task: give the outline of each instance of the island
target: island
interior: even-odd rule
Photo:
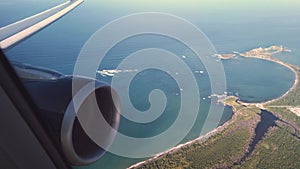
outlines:
[[[212,131],[205,135],[161,153],[147,160],[131,166],[130,168],[218,168],[300,168],[300,98],[299,71],[298,67],[273,58],[273,55],[282,52],[292,52],[283,46],[271,46],[266,48],[258,47],[243,53],[236,52],[233,54],[248,58],[254,58],[268,60],[282,65],[290,69],[295,75],[295,80],[293,86],[283,95],[275,99],[266,102],[258,103],[247,103],[240,101],[238,97],[234,96],[228,96],[226,92],[224,95],[213,95],[210,97],[216,97],[225,105],[232,107],[233,113],[232,117],[226,122]],[[228,57],[234,55],[224,55]]]
[[[229,59],[236,57],[236,54],[215,54],[214,56],[220,59],[226,60]]]

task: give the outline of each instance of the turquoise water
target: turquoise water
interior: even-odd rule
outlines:
[[[8,59],[49,68],[68,74],[72,74],[76,59],[81,48],[89,37],[98,29],[110,21],[121,16],[137,12],[154,11],[171,13],[185,18],[201,29],[213,43],[219,53],[230,53],[234,51],[243,52],[261,46],[266,47],[272,45],[283,45],[291,49],[292,53],[276,55],[276,58],[293,64],[300,65],[300,45],[299,41],[300,29],[300,14],[293,5],[281,7],[276,6],[265,9],[258,9],[254,12],[244,6],[240,8],[234,8],[227,6],[207,9],[201,6],[189,9],[189,7],[155,6],[122,5],[115,2],[90,1],[86,0],[83,4],[60,20],[37,34],[24,41],[17,46],[6,52]],[[239,58],[222,61],[226,73],[228,92],[233,95],[238,95],[241,100],[252,102],[266,101],[278,97],[287,91],[293,85],[294,75],[287,68],[272,62],[255,59]],[[168,99],[168,104],[162,116],[154,122],[145,125],[137,124],[123,118],[121,119],[120,132],[127,135],[137,137],[147,137],[156,135],[167,129],[174,121],[178,113],[180,98],[174,94],[180,91],[174,80],[167,73],[156,70],[148,70],[137,75],[132,83],[130,96],[133,105],[140,110],[146,110],[150,107],[147,100],[149,91],[159,88],[164,91]],[[99,69],[115,69],[118,64],[131,53],[140,49],[157,47],[166,49],[180,56],[184,55],[188,57],[184,61],[188,64],[192,71],[199,70],[204,70],[203,75],[195,74],[201,96],[207,99],[201,101],[199,115],[193,128],[182,142],[198,137],[210,106],[222,106],[216,103],[211,105],[209,100],[210,90],[209,78],[203,65],[192,52],[183,45],[169,38],[151,35],[144,35],[127,39],[116,46],[108,53]],[[31,1],[26,1],[18,6],[13,1],[3,2],[0,7],[0,16],[8,16],[0,21],[0,27],[10,23],[53,6],[63,1],[56,1],[31,5]],[[84,168],[94,169],[99,168],[124,168],[142,160],[121,157],[108,153],[95,164]],[[222,122],[226,121],[231,115],[231,109],[226,106]],[[110,82],[111,78],[98,75],[99,80]]]

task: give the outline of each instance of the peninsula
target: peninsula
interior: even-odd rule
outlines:
[[[293,85],[285,94],[278,98],[266,102],[258,103],[248,103],[242,102],[235,96],[224,96],[220,97],[220,101],[225,105],[232,107],[234,113],[231,119],[214,130],[205,135],[166,151],[152,158],[134,165],[128,168],[279,168],[300,168],[300,133],[300,116],[299,118],[300,102],[299,67],[286,63],[274,58],[273,55],[282,52],[292,52],[283,46],[271,46],[266,48],[256,48],[243,53],[236,52],[233,54],[248,58],[254,58],[266,60],[274,62],[289,68],[295,75],[295,80]],[[228,57],[234,55],[224,55]]]

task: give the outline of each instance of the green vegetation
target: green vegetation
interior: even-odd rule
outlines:
[[[250,142],[254,132],[254,128],[258,122],[258,119],[260,110],[255,107],[250,107],[246,109],[245,107],[236,102],[236,98],[230,98],[224,101],[228,104],[233,104],[239,108],[238,115],[236,113],[233,118],[237,118],[234,122],[216,134],[211,136],[210,138],[203,142],[198,142],[185,147],[171,154],[167,154],[160,158],[151,162],[146,163],[138,168],[146,169],[151,168],[191,168],[222,168],[232,166],[241,159],[248,146]]]
[[[250,134],[249,130],[243,127],[237,129],[231,134],[229,134],[223,138],[221,138],[216,141],[212,140],[203,145],[197,146],[193,146],[193,148],[183,153],[190,164],[190,168],[199,168],[199,166],[204,167],[202,168],[223,167],[232,166],[235,161],[240,159],[244,151],[247,147],[247,145],[250,139],[251,134]]]
[[[233,161],[240,158],[243,154],[243,152],[247,145],[250,138],[250,133],[247,128],[243,127],[238,129],[231,134],[227,134],[225,137],[221,134],[217,136],[211,138],[207,141],[203,143],[195,143],[190,146],[183,148],[172,154],[165,155],[165,156],[151,163],[148,163],[139,168],[147,169],[156,168],[171,168],[169,169],[178,168],[199,168],[199,166],[206,168],[210,168],[216,166],[229,166],[233,165]],[[224,134],[229,131],[222,133]]]
[[[297,126],[300,126],[300,120],[299,116],[298,116],[286,108],[282,107],[267,107],[267,109],[268,111],[273,112],[282,118],[283,120],[291,122],[296,123]]]
[[[300,84],[298,83],[296,87],[289,93],[285,96],[277,100],[267,104],[247,104],[238,102],[236,97],[229,97],[223,101],[224,104],[232,107],[235,113],[229,123],[215,134],[211,136],[206,140],[201,142],[197,142],[184,147],[170,154],[166,154],[159,158],[146,163],[136,168],[196,168],[194,169],[203,168],[300,168],[300,117],[289,110],[289,108],[300,106]],[[245,156],[251,142],[255,135],[255,128],[260,120],[261,110],[260,108],[265,109],[275,115],[278,119],[276,122],[277,126],[270,128],[261,141],[256,144],[252,153]],[[288,65],[293,68],[299,77],[300,75],[298,68]],[[300,82],[300,78],[297,80]]]
[[[234,111],[238,111],[243,108],[244,108],[244,106],[238,103],[237,100],[239,98],[232,96],[231,96],[227,98],[222,102],[226,105],[230,105],[228,106],[234,107],[232,108],[236,110]]]
[[[276,127],[276,128],[272,130],[264,140],[259,144],[258,144],[256,149],[252,157],[247,161],[245,163],[241,168],[295,168],[293,169],[299,168],[300,164],[300,144],[298,139],[290,134],[287,127],[279,127],[281,128]]]
[[[196,168],[194,169],[203,168],[300,168],[300,142],[299,137],[297,137],[300,124],[300,118],[290,111],[285,107],[275,107],[278,105],[265,106],[268,111],[272,112],[280,119],[277,123],[278,126],[271,128],[260,142],[256,146],[252,154],[245,161],[241,161],[246,152],[249,145],[255,133],[254,130],[260,120],[260,114],[261,110],[257,107],[251,104],[246,106],[238,102],[236,97],[229,97],[224,101],[224,104],[232,106],[235,112],[232,123],[203,142],[197,142],[182,148],[170,154],[167,154],[153,161],[144,164],[138,167],[144,169],[153,168]],[[290,94],[284,99],[289,100]],[[295,96],[292,92],[290,96],[294,97]]]
[[[237,102],[237,97],[233,96],[229,96],[231,97],[227,97],[223,102],[226,104],[230,104],[230,105],[234,104],[237,105],[238,103],[235,104],[236,100]]]

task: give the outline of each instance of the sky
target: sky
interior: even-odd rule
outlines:
[[[294,11],[299,11],[300,7],[300,0],[86,0],[85,4],[91,4],[95,6],[95,8],[104,7],[110,9],[122,10],[126,10],[129,12],[145,12],[150,11],[157,12],[184,13],[189,14],[187,13],[214,11],[241,11],[249,13],[253,12],[264,12],[268,11],[272,12],[281,11],[280,9],[287,9]],[[39,0],[0,0],[0,9],[4,8],[8,5],[15,5],[27,3],[28,4],[34,3],[37,4],[43,3],[48,4],[58,4],[67,0],[46,0],[42,2]]]
[[[186,8],[187,10],[191,9],[206,8],[210,9],[219,8],[232,8],[230,9],[237,8],[254,8],[267,9],[270,7],[278,7],[291,6],[300,5],[300,1],[298,0],[125,0],[127,1],[121,0],[112,0],[108,1],[104,0],[85,0],[88,1],[92,1],[99,4],[106,5],[111,5],[127,7],[130,6],[134,7],[149,8]]]
[[[281,15],[286,11],[297,13],[299,13],[300,5],[300,0],[108,0],[84,0],[90,4],[94,4],[96,8],[100,6],[109,9],[121,11],[126,11],[123,13],[148,12],[165,12],[177,15],[188,16],[198,15],[204,13],[204,14],[217,13],[225,13],[254,14],[269,15],[273,15],[277,13]]]
[[[89,8],[88,14],[93,15],[93,11],[106,10],[102,13],[107,15],[106,17],[111,16],[112,19],[138,12],[161,12],[168,13],[193,20],[198,20],[199,16],[209,20],[211,19],[216,20],[234,20],[235,17],[245,17],[245,20],[257,19],[257,17],[266,18],[269,16],[284,16],[288,12],[290,16],[300,16],[300,0],[85,0],[85,2],[81,5],[90,7]],[[27,16],[37,13],[66,1],[67,0],[47,0],[43,1],[37,0],[0,0],[0,16],[9,16],[8,20],[16,21]],[[8,24],[5,19],[1,19],[0,26]],[[22,12],[19,7],[15,8],[13,7],[22,5]],[[17,9],[19,10],[12,10]]]

